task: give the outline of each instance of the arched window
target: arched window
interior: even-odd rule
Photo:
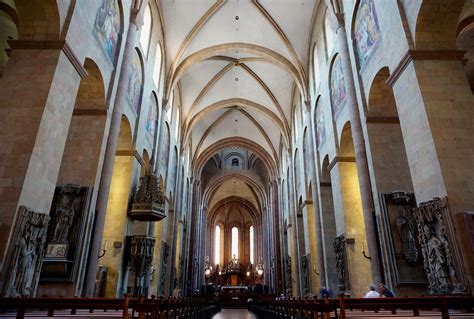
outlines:
[[[152,19],[150,5],[148,5],[145,10],[144,15],[144,23],[141,29],[140,34],[140,43],[144,53],[145,57],[147,57],[148,50],[152,25]]]
[[[162,58],[161,46],[160,43],[157,43],[156,48],[155,59],[153,71],[153,80],[156,87],[158,88],[160,77],[161,68]]]
[[[320,83],[320,76],[319,61],[318,50],[316,46],[315,45],[313,52],[313,75],[314,91],[316,91]]]
[[[215,265],[221,264],[220,263],[220,256],[221,238],[221,230],[220,226],[216,226],[215,229],[214,248],[214,261]]]
[[[325,27],[326,45],[328,57],[330,60],[334,45],[334,41],[333,32],[330,25],[330,17],[329,8],[326,12],[325,21]]]
[[[250,254],[250,262],[253,266],[254,262],[254,226],[252,225],[249,230],[249,236],[250,250],[249,248]]]
[[[231,163],[232,167],[238,167],[239,165],[239,160],[237,158],[233,158]]]
[[[232,258],[234,258],[234,257],[238,259],[239,257],[239,241],[238,243],[239,236],[239,232],[237,227],[233,227],[231,230],[232,241],[230,242],[232,243],[231,250]]]

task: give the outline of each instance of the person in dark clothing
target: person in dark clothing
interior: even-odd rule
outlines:
[[[327,297],[328,298],[332,298],[332,292],[330,288],[327,288],[323,286],[323,287],[320,288],[320,298],[323,299]]]
[[[385,286],[385,284],[381,283],[378,285],[379,291],[380,296],[387,297],[396,297],[396,296],[393,291],[392,291]]]

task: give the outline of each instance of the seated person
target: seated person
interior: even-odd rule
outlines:
[[[379,291],[380,295],[380,296],[389,297],[396,297],[396,296],[393,291],[392,291],[385,286],[385,284],[381,283],[378,286]]]
[[[365,294],[363,298],[380,298],[380,295],[376,290],[375,286],[371,284],[370,286],[369,284],[369,291]]]

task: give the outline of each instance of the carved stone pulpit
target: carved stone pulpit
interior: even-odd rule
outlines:
[[[154,237],[143,235],[136,235],[134,236],[130,236],[129,268],[131,269],[132,273],[135,277],[135,281],[134,294],[136,296],[143,293],[144,284],[142,285],[143,278],[146,272],[150,270],[152,264],[155,241]]]
[[[149,166],[146,171],[145,175],[140,178],[140,184],[138,190],[137,190],[133,199],[132,209],[129,213],[130,218],[134,220],[145,221],[159,221],[166,217],[165,210],[165,206],[167,198],[162,187],[158,176],[153,171],[153,160],[151,160]]]

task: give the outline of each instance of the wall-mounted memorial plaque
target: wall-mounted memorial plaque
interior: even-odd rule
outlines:
[[[46,250],[42,268],[40,282],[76,282],[80,266],[85,260],[88,254],[88,248],[84,244],[88,242],[87,238],[90,234],[92,225],[89,208],[91,193],[91,188],[70,184],[56,187],[50,214],[51,221],[48,228],[46,244]]]
[[[394,286],[405,285],[427,286],[428,283],[423,266],[423,259],[420,247],[417,240],[418,236],[418,232],[415,219],[413,213],[413,209],[416,208],[416,201],[413,193],[407,193],[403,191],[396,191],[389,193],[384,193],[379,195],[381,205],[382,217],[382,224],[380,228],[380,237],[383,242],[382,246],[387,248],[387,260],[388,268],[393,275],[394,282]]]

